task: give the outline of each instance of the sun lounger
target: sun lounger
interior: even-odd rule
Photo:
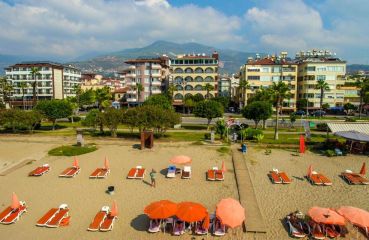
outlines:
[[[0,213],[0,222],[11,214],[12,210],[13,209],[9,206],[10,207],[7,207],[4,211]]]
[[[289,228],[289,235],[297,238],[303,238],[310,234],[310,228],[309,224],[305,221],[305,215],[298,211],[297,211],[290,214],[286,217],[286,221]]]
[[[176,221],[174,224],[173,231],[173,235],[178,236],[183,235],[185,232],[185,222],[181,221]]]
[[[279,175],[282,180],[283,183],[286,184],[290,184],[292,181],[285,172],[279,172]]]
[[[92,231],[98,231],[103,222],[108,214],[108,213],[110,209],[108,206],[104,206],[95,216],[93,220],[89,226],[87,230]]]
[[[101,168],[97,168],[93,173],[91,173],[89,177],[92,178],[106,178],[109,173],[110,173],[110,169]]]
[[[219,219],[216,218],[214,221],[215,221],[213,225],[213,234],[216,236],[224,236],[226,232],[225,225],[222,224]]]
[[[47,222],[45,226],[47,227],[54,228],[59,227],[62,220],[68,217],[69,215],[69,210],[66,204],[62,204],[59,208],[58,212]]]
[[[330,238],[336,238],[340,236],[340,233],[336,231],[334,227],[329,225],[325,225],[323,228],[323,232],[325,232],[325,235]]]
[[[194,233],[197,235],[207,235],[208,233],[208,229],[203,228],[203,221],[199,221],[201,222],[197,222],[196,224]]]
[[[37,221],[36,226],[40,226],[41,227],[46,226],[47,222],[49,222],[59,210],[58,208],[53,208],[51,209],[42,217]]]
[[[3,224],[10,224],[14,223],[19,220],[20,216],[25,212],[26,212],[26,204],[23,202],[22,201],[20,207],[16,209],[12,209],[11,213],[0,222]]]
[[[318,177],[318,173],[314,171],[310,174],[312,175],[307,175],[306,177],[311,184],[316,185],[323,185],[323,184],[322,180]]]
[[[97,178],[100,173],[102,169],[103,168],[96,168],[98,169],[94,169],[96,170],[90,174],[89,178]]]
[[[174,178],[176,174],[176,167],[172,165],[168,167],[167,173],[166,177],[169,178]]]
[[[137,168],[136,179],[143,179],[145,175],[145,168],[143,168],[140,166],[135,167]]]
[[[274,171],[270,171],[268,175],[271,181],[275,184],[281,184],[282,182],[282,180],[279,175],[278,170],[274,169],[272,170]]]
[[[318,224],[314,222],[310,221],[309,224],[311,228],[311,235],[313,239],[322,240],[324,240],[326,238],[319,224]]]
[[[134,179],[136,176],[137,169],[135,168],[131,168],[127,176],[128,179]]]
[[[191,166],[184,166],[184,168],[182,172],[182,178],[185,179],[190,179],[191,177]]]
[[[207,172],[207,180],[211,181],[215,181],[216,177],[215,175],[215,171],[211,169],[210,168]]]
[[[113,228],[114,222],[116,218],[115,216],[111,216],[109,213],[105,218],[100,227],[100,231],[106,232],[107,231],[111,231]]]
[[[80,168],[78,167],[71,167],[69,168],[68,168],[62,172],[59,176],[59,177],[63,177],[70,178],[75,176],[80,172]]]
[[[318,174],[318,178],[320,179],[323,184],[323,185],[327,186],[331,186],[332,184],[331,180],[326,177],[326,176],[322,174]]]
[[[156,233],[160,231],[160,220],[156,219],[150,219],[150,223],[149,227],[148,232],[152,233]]]
[[[42,165],[44,166],[38,167],[34,170],[29,173],[29,176],[41,176],[46,173],[50,170],[50,166],[47,164]]]
[[[346,172],[341,173],[341,176],[350,184],[355,185],[362,184],[367,185],[369,184],[369,180],[365,178],[359,174],[357,173],[353,173],[352,171],[348,170],[344,171]]]

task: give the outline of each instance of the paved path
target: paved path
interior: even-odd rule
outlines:
[[[233,161],[237,183],[240,200],[241,205],[245,208],[246,212],[246,218],[245,222],[246,228],[246,232],[261,233],[266,233],[267,229],[256,198],[254,190],[249,173],[243,154],[239,150],[239,144],[232,146]]]

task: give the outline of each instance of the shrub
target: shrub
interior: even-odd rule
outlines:
[[[356,119],[347,117],[345,118],[345,122],[356,122]]]
[[[336,154],[334,150],[329,150],[331,149],[327,150],[326,149],[325,154],[326,156],[331,157],[336,156]]]
[[[205,133],[204,136],[205,141],[206,140],[210,140],[211,136],[211,134],[209,133]]]
[[[327,131],[328,127],[327,123],[318,123],[316,126],[317,130],[320,131]]]
[[[258,129],[248,128],[244,130],[243,130],[241,134],[243,135],[243,139],[250,140],[256,139],[256,136],[259,135],[259,134],[264,136],[262,130]]]
[[[77,116],[72,116],[74,117],[69,117],[68,119],[70,123],[71,122],[80,122],[81,121],[81,117]],[[73,118],[73,121],[72,120],[72,118]]]
[[[261,142],[264,138],[264,134],[258,134],[255,136],[253,137],[258,141],[256,142]]]

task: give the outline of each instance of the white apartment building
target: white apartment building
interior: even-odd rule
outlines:
[[[35,80],[32,76],[30,68],[35,67],[39,69],[39,75],[36,76],[36,96],[38,100],[53,99],[63,99],[70,96],[75,96],[74,91],[74,87],[81,84],[81,71],[74,67],[52,62],[24,62],[8,66],[5,70],[6,77],[12,84],[14,89],[12,97],[13,103],[16,106],[23,98],[23,90],[20,83],[26,83],[26,87],[24,89],[24,100],[29,101],[28,105],[31,104],[33,97],[33,93],[32,84]]]

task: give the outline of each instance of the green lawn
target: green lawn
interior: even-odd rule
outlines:
[[[92,152],[97,150],[96,146],[94,145],[87,145],[83,147],[79,147],[74,145],[70,146],[63,146],[52,149],[48,152],[49,155],[54,156],[75,156],[84,154]]]

